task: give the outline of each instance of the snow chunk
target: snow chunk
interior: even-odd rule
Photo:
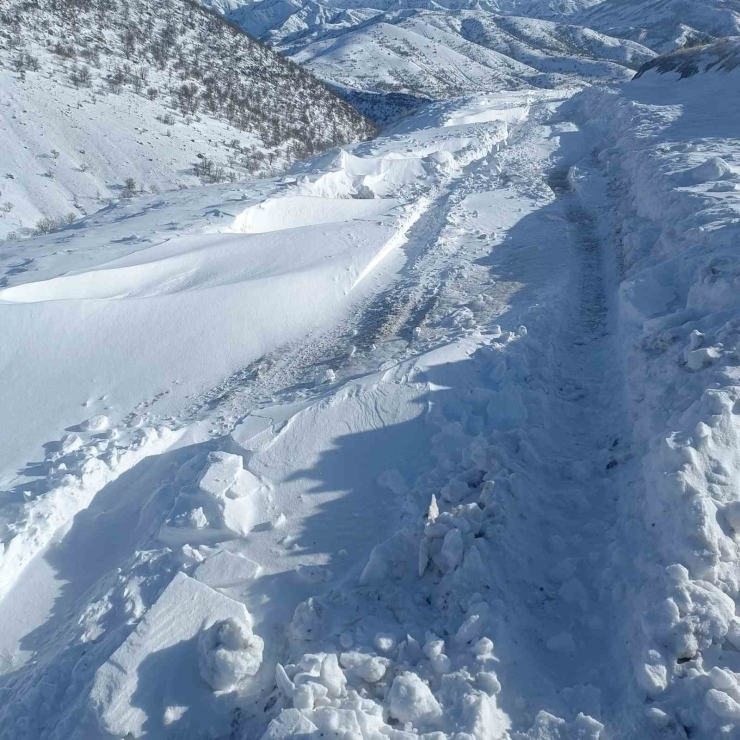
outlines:
[[[208,464],[199,477],[198,484],[201,491],[215,498],[220,498],[226,496],[236,484],[243,469],[242,460],[240,456],[218,451],[208,454]]]
[[[354,651],[340,654],[339,661],[342,667],[351,671],[352,674],[369,683],[375,683],[383,678],[390,663],[388,659],[361,653]]]
[[[319,729],[314,724],[297,709],[291,708],[282,711],[278,717],[272,720],[261,740],[285,740],[292,738],[303,736],[308,736]]]
[[[55,461],[62,457],[72,454],[83,447],[83,440],[78,434],[67,434],[60,441],[58,450],[52,454],[51,459]]]
[[[569,723],[544,711],[540,711],[536,716],[534,725],[527,734],[513,733],[514,740],[599,740],[604,727],[601,723],[589,716],[579,713],[573,723]]]
[[[686,360],[688,368],[694,371],[698,371],[719,359],[721,355],[720,351],[716,348],[712,347],[702,348],[689,352]]]
[[[346,685],[346,678],[339,665],[336,654],[331,653],[326,656],[322,662],[319,677],[320,683],[327,688],[329,696],[333,698],[339,697],[344,693]]]
[[[455,528],[447,532],[444,538],[440,553],[441,559],[448,571],[454,570],[462,561],[464,550],[464,545],[462,535],[459,529]]]
[[[476,682],[489,696],[493,696],[497,694],[501,691],[501,685],[495,673],[493,672],[481,672],[476,675]]]
[[[732,721],[740,721],[740,704],[726,693],[716,689],[710,689],[706,695],[706,703],[709,708],[722,719]]]
[[[103,415],[95,415],[80,424],[80,429],[87,432],[98,432],[105,431],[109,426],[109,420],[107,416]]]
[[[402,722],[433,722],[442,716],[442,709],[427,685],[414,673],[406,672],[395,678],[388,696],[391,715]]]
[[[724,510],[727,521],[735,532],[740,532],[740,501],[733,501],[726,506]]]
[[[385,632],[378,632],[374,638],[374,645],[379,652],[387,654],[391,652],[395,649],[397,642],[396,638],[393,634]]]
[[[173,696],[188,696],[194,702],[203,701],[209,695],[199,675],[198,652],[194,640],[201,632],[203,624],[227,623],[243,626],[243,631],[233,630],[233,637],[251,633],[250,616],[244,605],[179,572],[128,638],[96,672],[90,696],[91,704],[103,732],[120,737],[129,735],[134,738],[144,736],[149,718],[153,716],[162,717]]]
[[[732,177],[733,172],[729,165],[720,157],[711,157],[700,165],[683,173],[682,178],[683,183],[687,185],[693,185],[700,184],[712,181],[723,180]]]
[[[262,662],[263,642],[261,638],[252,634],[251,625],[232,617],[214,623],[201,634],[198,641],[200,676],[216,691],[230,691],[246,678],[256,674]]]
[[[242,556],[225,551],[219,551],[197,567],[194,576],[197,580],[213,588],[224,588],[238,585],[245,582],[251,581],[258,577],[261,571],[261,566],[253,561]]]
[[[187,542],[216,542],[245,535],[253,524],[255,509],[254,493],[261,487],[258,479],[251,473],[243,469],[241,456],[218,451],[209,453],[205,467],[197,479],[197,487],[189,485],[182,488],[166,521],[160,530],[159,539],[169,545],[180,545]]]
[[[345,738],[353,740],[362,738],[362,732],[355,711],[351,709],[337,709],[329,707],[321,707],[309,713],[311,720],[316,726],[321,738]]]

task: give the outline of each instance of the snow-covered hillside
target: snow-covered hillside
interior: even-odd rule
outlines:
[[[664,74],[669,73],[677,73],[681,79],[699,74],[714,73],[728,73],[740,66],[740,37],[735,37],[711,44],[696,46],[676,51],[659,57],[645,64],[636,75],[636,79],[652,73]]]
[[[369,8],[384,11],[417,8],[424,9],[465,10],[478,9],[497,14],[505,14],[538,18],[563,18],[586,10],[598,4],[604,0],[438,0],[432,4],[427,0],[331,0],[328,4],[335,9],[350,10]],[[254,4],[260,4],[263,0],[225,0],[204,0],[201,4],[223,14]],[[292,0],[286,0],[285,6],[292,4]],[[304,1],[303,6],[312,4]]]
[[[229,179],[284,168],[287,163],[340,143],[366,138],[374,132],[373,126],[313,78],[214,16],[182,0],[153,4],[144,0],[126,4],[75,1],[26,3],[2,0],[0,8],[2,46],[0,50],[0,127],[5,143],[0,156],[0,238],[50,230],[104,206],[111,199]]]
[[[340,90],[357,104],[356,90],[366,93],[395,93],[423,99],[447,98],[473,91],[491,91],[536,86],[549,88],[591,80],[625,81],[631,77],[641,64],[655,56],[654,52],[634,42],[616,39],[584,27],[558,22],[495,13],[479,7],[455,11],[431,8],[379,11],[371,4],[351,9],[309,0],[265,0],[240,7],[226,16],[251,33],[258,36]],[[379,115],[372,107],[366,107],[368,114]]]
[[[211,14],[180,0],[157,3],[91,0],[0,0],[0,111],[6,145],[0,153],[0,234],[35,226],[37,234],[0,242],[0,740],[738,740],[740,736],[740,338],[740,40],[736,37],[655,57],[654,50],[734,31],[735,2],[500,0],[443,2],[216,0],[211,7],[244,24],[390,124],[372,141],[373,127],[318,81]]]
[[[22,740],[136,738],[427,740],[582,740],[734,737],[740,730],[740,595],[738,279],[735,255],[740,221],[740,146],[735,123],[738,67],[703,62],[733,56],[728,43],[691,53],[701,61],[692,77],[666,59],[620,87],[478,94],[429,105],[373,141],[330,151],[278,178],[215,185],[121,202],[54,235],[3,246],[0,301],[3,437],[0,453],[2,548],[0,559],[0,735]]]
[[[578,22],[610,35],[631,39],[661,52],[666,52],[685,46],[709,42],[723,37],[740,35],[740,0],[606,0],[577,16]]]

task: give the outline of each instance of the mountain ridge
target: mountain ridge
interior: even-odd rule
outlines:
[[[4,130],[10,146],[0,153],[0,173],[5,173],[0,214],[0,237],[27,235],[31,231],[47,231],[97,209],[113,198],[216,181],[278,171],[295,161],[334,146],[374,135],[376,128],[322,83],[221,16],[187,0],[167,0],[156,4],[142,0],[132,4],[89,0],[39,0],[33,3],[4,0],[0,1],[0,75],[5,96]]]

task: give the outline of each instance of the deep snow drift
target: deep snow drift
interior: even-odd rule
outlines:
[[[0,302],[3,429],[0,579],[0,735],[28,740],[129,738],[427,740],[606,740],[610,738],[735,738],[740,732],[738,584],[738,323],[736,250],[739,211],[736,72],[712,68],[687,79],[657,66],[618,90],[497,92],[433,104],[372,142],[330,151],[281,178],[196,189],[117,205],[53,236],[3,248]]]

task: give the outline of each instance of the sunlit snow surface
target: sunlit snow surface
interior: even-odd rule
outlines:
[[[710,73],[685,80],[652,72],[618,90],[495,93],[434,104],[373,142],[327,153],[280,179],[208,187],[123,203],[54,235],[2,247],[0,306],[2,549],[0,560],[0,736],[34,739],[175,738],[411,740],[605,740],[610,737],[734,737],[740,716],[738,589],[738,440],[736,239],[740,202],[730,74]]]

